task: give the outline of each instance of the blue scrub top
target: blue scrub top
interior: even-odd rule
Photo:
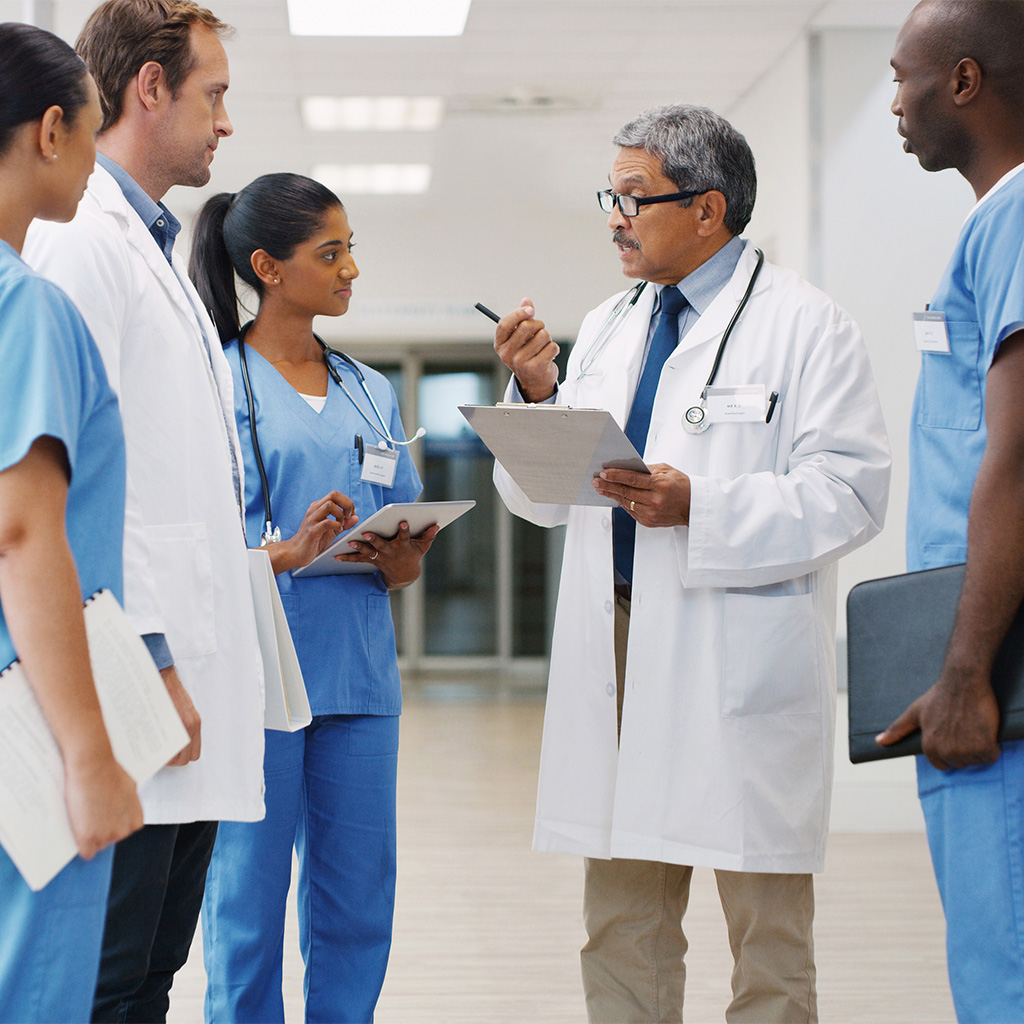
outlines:
[[[122,558],[126,476],[124,439],[116,396],[109,385],[100,354],[78,310],[59,287],[35,274],[10,246],[0,240],[0,472],[20,463],[35,440],[46,435],[63,442],[71,472],[65,522],[68,541],[78,569],[83,598],[104,587],[112,591],[120,603],[123,599]],[[0,604],[0,668],[10,663],[16,655]]]
[[[946,314],[951,353],[924,352],[913,408],[910,441],[910,477],[907,546],[908,570],[913,571],[967,561],[967,519],[971,494],[986,444],[984,402],[987,374],[1003,339],[1024,327],[1024,172],[1019,173],[981,203],[964,225],[955,250],[929,308]]]
[[[296,533],[310,504],[336,489],[352,499],[361,522],[386,504],[415,501],[423,488],[407,447],[401,447],[393,488],[364,483],[354,437],[360,434],[368,447],[381,439],[334,380],[329,378],[326,405],[318,414],[265,358],[249,346],[246,355],[256,414],[256,426],[273,507],[274,523],[285,539]],[[299,579],[282,572],[277,580],[314,715],[339,714],[397,715],[401,709],[401,691],[389,594],[378,572]],[[237,340],[224,347],[233,374],[235,411],[244,459],[247,544],[259,547],[265,519],[262,491],[254,453]],[[357,364],[393,437],[404,440],[397,399],[387,378],[360,362]],[[375,426],[378,422],[354,369],[334,355],[331,360],[356,402]]]

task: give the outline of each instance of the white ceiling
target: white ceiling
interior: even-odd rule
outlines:
[[[430,163],[434,170],[429,201],[455,202],[466,188],[522,189],[542,166],[545,192],[553,204],[593,204],[593,166],[607,164],[609,135],[630,117],[649,105],[677,101],[703,104],[726,114],[809,25],[898,25],[909,6],[904,0],[529,0],[473,0],[464,35],[453,38],[297,38],[289,35],[285,0],[210,0],[210,7],[238,30],[228,49],[233,80],[227,103],[236,135],[219,149],[211,188],[235,190],[261,172],[286,169],[307,172],[316,163]],[[448,112],[438,132],[313,134],[304,130],[299,114],[300,97],[307,94],[402,95],[437,94],[447,98]],[[94,3],[90,0],[34,0],[42,22],[72,41]],[[0,20],[21,19],[32,0],[0,0]],[[554,99],[549,109],[523,109],[523,102],[541,97]],[[195,209],[203,196],[193,191],[183,198]],[[402,199],[411,208],[427,199]]]
[[[316,163],[430,163],[432,185],[426,195],[345,197],[359,241],[386,240],[390,254],[413,218],[435,247],[416,237],[400,272],[406,279],[441,265],[458,274],[461,260],[474,258],[467,240],[480,241],[495,204],[503,205],[505,223],[523,209],[522,231],[536,244],[548,244],[546,220],[594,218],[594,231],[606,235],[593,193],[605,183],[612,152],[610,136],[644,107],[669,102],[704,103],[725,115],[810,27],[897,27],[912,5],[911,0],[473,0],[463,36],[452,38],[295,38],[289,34],[285,0],[207,0],[215,13],[238,30],[228,45],[232,85],[226,101],[236,133],[218,149],[211,184],[204,189],[174,189],[168,197],[169,206],[186,222],[212,191],[236,190],[261,173],[284,170],[308,173]],[[312,134],[303,129],[299,101],[306,94],[363,95],[442,95],[449,108],[437,132]],[[72,42],[94,3],[90,0],[0,0],[0,20],[21,19],[34,5],[40,20]],[[538,96],[552,99],[546,110],[529,106]],[[366,282],[382,284],[383,254],[382,264]],[[371,3],[375,0],[335,0],[339,3]]]

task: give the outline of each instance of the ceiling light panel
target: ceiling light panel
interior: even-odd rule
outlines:
[[[423,96],[413,97],[393,96],[359,97],[308,96],[302,99],[302,115],[307,130],[320,132],[355,131],[429,131],[438,128],[444,112],[444,100],[438,96]]]
[[[370,0],[288,0],[289,24],[293,36],[459,36],[463,32],[471,0]]]
[[[313,168],[312,177],[334,191],[343,201],[347,196],[359,194],[387,195],[406,194],[420,194],[428,191],[432,168],[427,164],[321,164]]]

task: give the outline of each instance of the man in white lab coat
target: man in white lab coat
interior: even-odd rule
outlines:
[[[222,100],[228,85],[228,62],[219,36],[227,26],[189,0],[108,0],[89,19],[76,45],[98,84],[104,112],[96,167],[76,218],[68,225],[36,223],[24,247],[27,260],[66,291],[81,310],[100,349],[111,384],[118,393],[126,434],[128,479],[124,559],[126,611],[148,644],[190,734],[190,744],[140,792],[147,827],[117,846],[93,1020],[163,1021],[174,972],[184,963],[196,925],[218,819],[262,819],[262,682],[241,511],[242,465],[235,426],[231,375],[214,328],[172,247],[179,224],[160,200],[172,185],[205,185],[217,143],[232,132]]]
[[[507,398],[609,409],[645,458],[651,475],[606,469],[593,484],[609,505],[563,507],[531,503],[501,467],[495,466],[495,482],[510,510],[540,525],[568,524],[555,626],[540,773],[534,847],[586,856],[584,914],[589,938],[581,957],[588,1013],[593,1022],[679,1021],[682,1016],[685,941],[682,924],[693,866],[715,868],[736,965],[728,1021],[816,1021],[812,877],[823,865],[832,776],[835,697],[836,561],[882,529],[891,464],[883,421],[861,333],[845,311],[790,271],[771,265],[740,235],[750,218],[756,187],[753,157],[743,137],[710,110],[681,106],[648,111],[619,131],[609,190],[598,193],[625,273],[645,284],[605,302],[586,317],[560,383],[553,363],[556,347],[527,299],[497,325],[495,349],[515,374]]]

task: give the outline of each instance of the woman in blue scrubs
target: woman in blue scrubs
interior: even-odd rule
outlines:
[[[19,658],[60,750],[65,770],[66,806],[79,855],[41,890],[31,891],[5,852],[0,851],[0,1021],[88,1021],[95,989],[114,843],[143,825],[134,783],[113,758],[91,676],[83,616],[83,598],[104,587],[122,599],[121,567],[125,473],[124,444],[116,398],[108,384],[99,354],[77,309],[57,287],[34,274],[19,256],[32,218],[66,221],[73,217],[95,160],[95,136],[102,119],[96,87],[76,53],[56,36],[25,24],[0,24],[0,528],[0,668]]]
[[[284,1021],[281,985],[284,925],[293,844],[299,859],[298,908],[308,1022],[371,1022],[390,950],[395,881],[395,797],[401,692],[388,592],[414,582],[437,528],[412,538],[406,523],[393,540],[363,533],[341,560],[373,564],[374,572],[295,579],[287,571],[306,564],[341,532],[388,503],[414,501],[422,487],[406,445],[396,398],[387,378],[368,366],[327,350],[313,332],[313,317],[346,313],[358,271],[352,255],[352,235],[342,203],[323,185],[298,175],[276,174],[259,178],[237,194],[220,194],[206,203],[195,226],[190,273],[217,323],[234,374],[236,415],[244,449],[248,544],[259,547],[268,519],[256,446],[269,489],[274,531],[267,544],[307,688],[314,721],[298,733],[266,732],[266,819],[257,823],[222,822],[209,872],[203,914],[207,1021]],[[240,327],[234,281],[236,273],[259,297],[256,320]]]

